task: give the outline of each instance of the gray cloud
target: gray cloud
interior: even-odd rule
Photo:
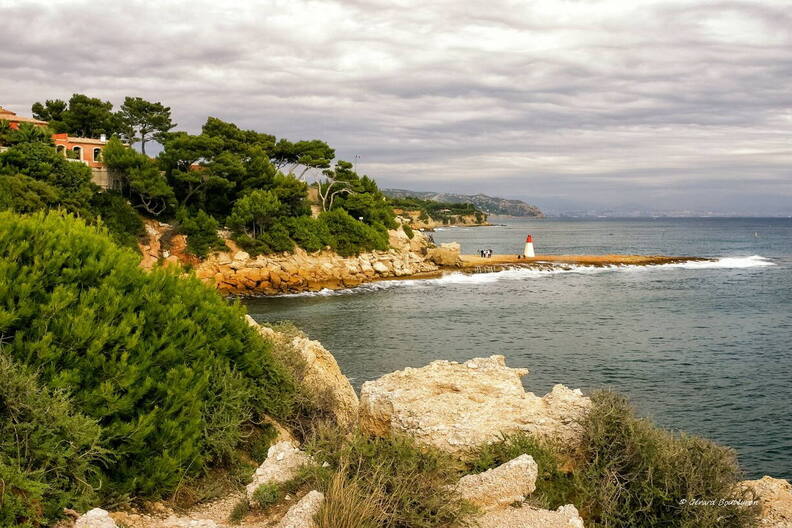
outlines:
[[[602,207],[635,204],[668,209],[679,206],[751,212],[792,212],[792,18],[788,0],[741,1],[667,0],[569,0],[462,2],[401,0],[184,2],[49,2],[0,0],[0,104],[25,114],[34,101],[82,92],[119,102],[128,94],[160,100],[173,107],[179,126],[195,132],[208,114],[293,139],[319,137],[328,140],[346,160],[360,155],[360,168],[386,185],[420,189],[478,191],[525,198],[538,204],[575,203]]]

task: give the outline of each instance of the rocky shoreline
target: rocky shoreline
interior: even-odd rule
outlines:
[[[581,435],[578,423],[591,406],[591,400],[580,391],[557,384],[550,393],[540,397],[525,390],[521,379],[529,371],[507,367],[504,356],[471,359],[465,362],[437,361],[420,368],[405,368],[364,384],[359,398],[331,354],[319,343],[301,336],[287,335],[259,325],[248,316],[248,322],[267,338],[279,343],[290,343],[294,352],[305,365],[301,382],[315,398],[321,398],[337,422],[375,436],[386,436],[393,433],[413,438],[420,444],[461,457],[471,448],[495,441],[503,433],[522,431],[573,445]],[[72,523],[77,528],[230,528],[229,516],[234,504],[241,500],[252,501],[257,487],[287,482],[312,460],[292,434],[281,427],[279,435],[244,490],[185,511],[177,511],[162,503],[150,504],[143,508],[112,512],[94,508]],[[537,488],[538,464],[532,456],[524,454],[487,471],[462,477],[454,487],[455,492],[479,509],[474,520],[480,528],[584,528],[584,521],[573,503],[551,510],[543,509],[526,502]],[[304,490],[294,495],[286,495],[284,503],[270,509],[266,515],[249,515],[236,524],[243,527],[316,528],[314,517],[326,499],[319,490]],[[787,481],[766,476],[761,479],[740,483],[757,494],[762,508],[760,526],[766,528],[792,528],[792,487]]]

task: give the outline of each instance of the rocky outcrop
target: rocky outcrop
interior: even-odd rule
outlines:
[[[359,402],[357,395],[349,381],[342,373],[333,355],[322,346],[320,342],[309,339],[303,335],[291,336],[260,325],[248,315],[246,319],[262,336],[277,343],[289,346],[292,353],[298,356],[299,364],[297,375],[299,383],[303,391],[313,402],[316,407],[331,415],[337,423],[346,426],[353,424],[357,419]]]
[[[584,523],[574,505],[564,505],[553,511],[536,508],[526,505],[521,507],[511,508],[486,513],[477,519],[477,528],[584,528]]]
[[[418,210],[406,210],[395,207],[394,211],[404,222],[409,224],[414,229],[433,230],[439,227],[464,226],[486,226],[490,225],[487,220],[487,213],[481,213],[478,217],[474,214],[460,215],[447,214],[439,218],[432,218]]]
[[[743,481],[744,485],[754,491],[760,500],[762,507],[761,519],[759,525],[763,528],[792,528],[792,486],[788,480],[776,479],[765,475],[761,479],[750,481]]]
[[[276,528],[317,528],[314,518],[319,511],[324,501],[324,496],[320,491],[313,490],[307,494],[294,505],[288,511],[278,524]]]
[[[253,474],[252,480],[246,487],[246,493],[249,500],[258,487],[264,484],[278,484],[286,482],[290,480],[296,476],[299,469],[303,466],[311,463],[311,458],[306,454],[288,442],[280,442],[270,447],[266,459]]]
[[[529,371],[505,367],[505,357],[498,355],[464,362],[436,361],[425,367],[404,369],[363,384],[360,399],[360,425],[363,430],[375,435],[384,436],[393,431],[411,436],[421,443],[463,456],[468,451],[477,446],[497,440],[501,434],[524,431],[571,445],[578,440],[580,432],[578,421],[590,407],[590,400],[579,391],[556,385],[551,392],[543,397],[525,391],[520,378]]]
[[[443,243],[438,247],[428,249],[427,254],[427,258],[439,266],[450,267],[459,267],[463,264],[460,256],[461,248],[460,244],[455,242],[450,243]]]
[[[500,466],[478,474],[466,476],[460,479],[456,488],[459,495],[482,510],[487,511],[506,507],[515,502],[523,502],[536,488],[536,482],[538,471],[537,464],[530,455],[525,454]]]
[[[94,508],[78,518],[74,523],[75,528],[117,528],[115,521],[110,516],[108,511],[98,508]]]

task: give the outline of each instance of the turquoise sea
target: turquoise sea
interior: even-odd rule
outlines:
[[[544,395],[556,382],[588,391],[607,386],[628,394],[641,413],[666,427],[699,434],[735,448],[748,475],[792,478],[792,278],[792,219],[617,219],[573,220],[495,219],[502,226],[474,228],[449,228],[433,233],[436,242],[459,241],[467,254],[490,248],[496,253],[519,253],[527,233],[533,234],[537,254],[590,254],[623,253],[704,256],[718,258],[715,262],[608,269],[581,268],[560,272],[521,270],[472,275],[452,274],[436,280],[380,282],[341,292],[325,292],[245,301],[252,315],[259,321],[290,320],[331,350],[354,385],[407,366],[419,367],[435,359],[461,360],[502,353],[510,366],[525,367],[532,372],[523,379],[526,389]]]

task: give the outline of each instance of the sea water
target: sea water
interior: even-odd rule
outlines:
[[[495,218],[502,226],[442,229],[432,234],[436,242],[459,241],[465,254],[488,248],[497,254],[519,254],[526,235],[532,233],[537,254],[656,254],[714,257],[715,261],[642,267],[578,268],[566,271],[515,270],[477,275],[451,274],[438,279],[377,282],[351,290],[249,300],[246,305],[258,321],[292,320],[312,338],[320,340],[334,355],[355,386],[405,366],[419,367],[439,358],[461,361],[476,356],[505,355],[508,365],[531,370],[523,380],[527,390],[542,395],[558,382],[586,392],[607,387],[628,394],[640,413],[671,429],[696,433],[735,448],[748,475],[792,478],[792,239],[792,219],[658,219],[536,220]]]

